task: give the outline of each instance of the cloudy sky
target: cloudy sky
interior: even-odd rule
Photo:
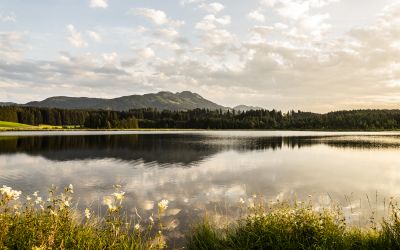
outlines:
[[[400,0],[250,0],[242,1],[220,0],[1,0],[0,8],[0,101],[24,102],[38,100],[57,95],[99,97],[110,98],[125,95],[164,91],[180,92],[186,90],[196,92],[211,100],[226,106],[245,104],[286,110],[297,109],[320,112],[342,109],[363,108],[400,108]]]

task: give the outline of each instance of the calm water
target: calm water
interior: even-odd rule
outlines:
[[[397,197],[400,193],[400,133],[329,133],[307,132],[240,132],[227,131],[223,132],[131,132],[127,133],[115,132],[108,133],[90,132],[23,133],[0,133],[0,185],[8,185],[26,193],[38,190],[44,194],[52,184],[61,187],[74,184],[80,207],[92,206],[97,209],[99,202],[103,196],[112,193],[114,184],[121,184],[127,193],[127,205],[133,213],[135,206],[144,217],[154,212],[154,202],[163,199],[171,200],[167,218],[173,237],[178,238],[192,220],[205,211],[219,211],[223,214],[233,213],[237,210],[239,198],[250,198],[254,193],[269,200],[284,199],[310,199],[319,205],[329,205],[331,198],[340,203],[354,215],[350,219],[357,221],[356,215],[364,208],[369,209],[377,208],[382,209],[384,199],[392,196]],[[370,200],[366,206],[367,195]]]

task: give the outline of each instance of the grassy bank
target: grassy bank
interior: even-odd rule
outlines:
[[[163,216],[168,208],[168,200],[158,201],[157,212],[154,216],[144,219],[138,216],[133,219],[122,212],[122,205],[125,193],[117,186],[114,193],[103,198],[103,204],[108,212],[102,217],[96,216],[89,207],[81,211],[76,209],[72,201],[73,189],[72,184],[59,193],[54,188],[50,190],[48,198],[44,198],[36,192],[27,196],[4,185],[0,190],[1,195],[0,204],[0,249],[156,249],[173,248],[167,245],[168,240],[165,233],[166,228],[163,224]],[[209,217],[198,223],[187,233],[186,248],[191,249],[400,249],[400,210],[396,203],[391,201],[388,218],[379,220],[372,217],[368,226],[362,228],[348,225],[340,207],[325,209],[312,207],[309,203],[284,203],[266,204],[261,202],[248,205],[240,203],[243,210],[243,216],[235,221],[227,224],[218,223]]]
[[[210,220],[206,219],[194,227],[188,237],[188,249],[333,249],[400,249],[400,210],[396,203],[390,202],[389,218],[378,221],[371,216],[369,226],[361,228],[347,224],[341,209],[317,209],[304,203],[293,205],[282,203],[269,208],[263,204],[252,207],[247,215],[228,225],[222,227]]]

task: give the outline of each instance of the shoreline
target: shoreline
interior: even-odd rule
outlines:
[[[98,132],[140,132],[147,131],[151,132],[166,131],[178,132],[195,131],[193,132],[200,131],[239,131],[248,131],[283,132],[400,132],[400,129],[394,130],[357,130],[345,129],[341,130],[319,129],[178,129],[170,128],[172,129],[163,128],[159,128],[125,129],[88,129],[82,128],[82,129],[50,128],[4,128],[0,127],[0,134],[3,132],[65,132],[69,131],[74,132],[86,132],[84,131],[93,132],[91,131]]]

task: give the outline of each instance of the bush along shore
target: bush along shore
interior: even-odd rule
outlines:
[[[0,187],[0,249],[170,249],[174,246],[168,246],[162,219],[164,214],[168,208],[168,200],[158,201],[157,214],[148,218],[134,221],[123,213],[122,206],[125,195],[120,186],[116,186],[114,194],[104,197],[103,202],[107,209],[107,213],[102,217],[95,215],[91,209],[87,208],[82,211],[72,206],[73,186],[71,185],[60,193],[56,193],[57,188],[51,188],[47,200],[37,192],[25,196],[21,192],[6,186]],[[400,207],[392,200],[389,205],[389,216],[377,222],[372,216],[368,226],[362,228],[347,224],[341,208],[339,206],[332,208],[317,208],[308,203],[297,202],[293,203],[282,203],[267,204],[261,201],[246,204],[242,198],[239,203],[243,212],[242,216],[233,222],[225,224],[217,223],[206,216],[203,221],[197,223],[188,231],[184,248],[189,249],[400,249]]]

